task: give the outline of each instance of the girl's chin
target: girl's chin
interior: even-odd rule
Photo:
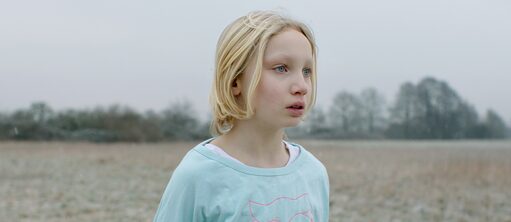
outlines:
[[[287,122],[285,128],[290,128],[299,126],[302,121],[300,120],[302,119],[295,119],[297,120]]]

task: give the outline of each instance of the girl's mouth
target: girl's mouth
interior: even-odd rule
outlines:
[[[304,113],[304,107],[303,103],[299,102],[294,104],[290,106],[289,106],[286,108],[291,115],[291,116],[295,117],[299,117],[303,115]]]

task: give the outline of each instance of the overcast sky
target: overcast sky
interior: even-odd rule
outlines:
[[[214,51],[219,34],[228,23],[252,10],[261,9],[273,9],[303,21],[313,28],[319,49],[318,104],[327,109],[335,93],[344,90],[356,93],[367,87],[375,87],[392,103],[401,83],[408,81],[416,83],[425,76],[431,76],[447,82],[467,101],[475,106],[481,115],[489,108],[496,110],[507,122],[511,123],[511,2],[503,0],[408,0],[306,1],[173,1],[111,0],[35,1],[17,0],[0,2],[0,111],[8,111],[28,107],[32,101],[44,101],[57,110],[68,108],[86,108],[117,103],[127,105],[142,111],[149,109],[158,111],[179,100],[190,100],[203,117],[208,111],[208,96],[213,73]]]

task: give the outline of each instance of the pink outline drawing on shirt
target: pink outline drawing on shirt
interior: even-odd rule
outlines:
[[[300,219],[300,221],[314,222],[314,220],[311,211],[311,207],[310,203],[308,199],[308,192],[300,195],[295,198],[284,196],[276,198],[271,201],[267,203],[261,203],[251,200],[248,201],[249,212],[253,222],[282,222],[286,221],[288,222]],[[278,212],[282,214],[282,209],[289,209],[292,208],[292,212],[283,211],[288,215],[282,215],[286,218],[281,218],[274,214]],[[260,218],[263,211],[265,216],[269,218]],[[259,211],[260,209],[260,213],[256,215],[254,211]],[[273,215],[266,215],[271,214]]]

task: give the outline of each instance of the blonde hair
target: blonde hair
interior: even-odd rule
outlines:
[[[221,135],[226,133],[232,128],[235,119],[249,119],[254,113],[251,103],[256,88],[259,82],[262,69],[264,53],[268,42],[274,35],[278,34],[286,28],[293,28],[300,32],[307,38],[311,45],[313,61],[311,78],[312,84],[311,101],[305,109],[309,110],[315,102],[316,96],[316,45],[311,30],[304,24],[298,21],[282,16],[272,11],[253,11],[239,18],[225,28],[220,37],[217,44],[215,67],[215,73],[210,100],[212,106],[213,118],[211,124],[210,130],[213,135]],[[239,104],[232,92],[232,85],[236,80],[247,68],[249,61],[255,56],[256,61],[254,75],[252,75],[247,95],[244,95],[245,104]]]

